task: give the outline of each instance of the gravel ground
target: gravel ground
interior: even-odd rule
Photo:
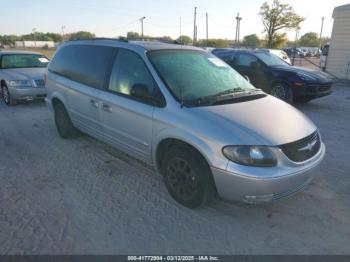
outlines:
[[[227,203],[217,199],[207,206],[195,211],[184,208],[173,201],[168,194],[160,176],[140,163],[93,139],[85,136],[69,141],[61,139],[56,132],[52,115],[43,103],[22,104],[10,108],[0,103],[0,254],[158,254],[162,253],[181,254],[350,254],[350,165],[349,156],[350,134],[350,86],[336,85],[334,95],[298,107],[316,123],[321,131],[328,150],[326,158],[317,171],[319,176],[302,192],[289,199],[262,205],[247,205],[240,203]]]

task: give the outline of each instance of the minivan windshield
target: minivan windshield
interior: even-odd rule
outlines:
[[[212,96],[219,96],[225,94],[232,94],[252,91],[256,90],[248,81],[224,62],[215,56],[206,52],[198,50],[158,50],[156,51],[150,51],[148,55],[152,63],[160,76],[177,99],[183,101],[195,100]]]
[[[44,68],[48,65],[49,61],[45,56],[38,54],[12,54],[10,55],[3,55],[1,61],[1,68],[4,69],[27,68]]]
[[[277,56],[269,53],[261,52],[259,52],[255,54],[258,58],[268,66],[280,66],[278,65],[284,66],[288,66],[289,64]]]

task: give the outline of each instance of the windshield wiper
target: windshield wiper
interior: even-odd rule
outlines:
[[[250,89],[250,90],[239,88],[232,88],[234,89],[229,89],[215,94],[213,95],[201,97],[193,100],[187,100],[186,103],[187,104],[191,106],[196,106],[213,105],[219,102],[223,102],[223,101],[232,99],[233,98],[238,96],[240,97],[245,96],[249,96],[257,93],[261,93],[263,91],[259,89]]]
[[[211,97],[223,96],[224,95],[237,93],[244,92],[247,90],[237,87],[239,88],[234,88],[223,91],[220,92],[210,96]]]

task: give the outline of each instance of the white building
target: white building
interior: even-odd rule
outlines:
[[[52,41],[16,41],[15,43],[15,47],[20,48],[42,48],[46,47],[49,48],[53,48],[55,47],[55,43]]]
[[[350,80],[350,4],[336,7],[333,12],[333,16],[334,22],[329,51],[327,61],[326,70],[341,79],[345,79]]]

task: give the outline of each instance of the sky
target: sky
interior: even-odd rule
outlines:
[[[242,18],[241,25],[241,37],[254,33],[261,37],[264,35],[261,19],[258,13],[261,5],[266,1],[271,3],[272,0],[149,0],[61,0],[57,1],[43,0],[0,0],[0,9],[2,13],[0,20],[0,34],[29,34],[35,28],[37,32],[52,32],[61,33],[61,27],[65,26],[64,32],[69,33],[81,30],[90,31],[101,37],[108,37],[125,36],[128,31],[141,32],[141,25],[139,18],[145,16],[144,25],[144,34],[155,36],[170,36],[176,39],[180,34],[180,28],[183,35],[193,36],[193,17],[194,7],[198,6],[197,13],[198,39],[205,38],[206,32],[205,25],[206,21],[205,16],[207,11],[209,18],[209,38],[221,38],[234,39],[236,22],[235,18],[238,12]],[[323,36],[331,36],[333,20],[332,15],[334,7],[346,4],[350,4],[350,0],[280,0],[281,2],[290,4],[298,14],[304,16],[306,19],[301,26],[300,35],[310,31],[319,33],[321,26],[321,18],[325,17]],[[288,31],[288,38],[295,39],[295,31]]]

